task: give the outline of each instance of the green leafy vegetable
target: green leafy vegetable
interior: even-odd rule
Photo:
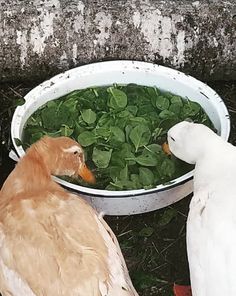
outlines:
[[[83,119],[87,124],[91,124],[95,122],[96,120],[96,113],[90,109],[85,109],[87,110],[83,110],[81,113]]]
[[[168,109],[170,103],[169,102],[168,98],[167,98],[163,96],[158,96],[156,100],[156,106],[158,109],[163,110]]]
[[[127,95],[122,91],[113,87],[109,87],[108,90],[110,94],[110,99],[109,103],[112,108],[115,109],[121,108],[125,108],[127,104]]]
[[[177,123],[188,118],[193,121],[203,123],[212,128],[212,124],[207,115],[198,103],[182,98],[177,95],[162,91],[156,87],[128,84],[88,88],[74,91],[58,99],[49,101],[35,112],[28,120],[24,128],[23,147],[27,147],[45,135],[54,137],[61,136],[68,136],[76,140],[83,146],[88,164],[95,173],[97,182],[94,186],[101,189],[114,190],[129,190],[145,188],[152,188],[160,184],[166,184],[190,170],[192,166],[186,164],[175,158],[164,153],[161,145],[165,142],[168,129]],[[83,186],[92,186],[79,180],[73,180],[68,177],[69,182],[76,182]],[[16,144],[21,144],[18,140]]]
[[[134,145],[135,146],[135,150],[137,153],[138,148],[148,144],[151,136],[151,133],[149,129],[146,125],[141,124],[136,126],[130,131],[129,137]]]
[[[121,143],[125,142],[125,135],[123,131],[123,129],[122,131],[119,127],[113,126],[110,127],[111,135],[111,141],[116,143],[117,142],[123,142]]]
[[[154,175],[150,169],[142,167],[140,167],[139,170],[139,174],[140,180],[142,184],[143,185],[145,186],[152,185],[154,181]]]
[[[104,168],[108,167],[111,158],[112,150],[111,148],[109,151],[104,151],[99,149],[95,147],[94,146],[92,157],[92,159],[95,165],[99,168]]]
[[[80,144],[84,147],[87,147],[95,143],[96,141],[96,137],[93,132],[89,131],[85,131],[83,132],[79,135],[77,139]]]
[[[72,135],[73,133],[73,129],[72,129],[66,125],[62,125],[61,130],[61,136],[67,136],[68,137]]]

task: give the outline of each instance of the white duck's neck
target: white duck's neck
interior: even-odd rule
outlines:
[[[221,140],[206,147],[206,151],[202,157],[198,160],[195,167],[194,180],[194,190],[203,190],[210,187],[215,188],[219,188],[223,182],[229,185],[236,184],[235,180],[236,176],[236,148],[230,144]]]

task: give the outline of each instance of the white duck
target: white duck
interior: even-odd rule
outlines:
[[[194,174],[194,194],[190,204],[190,209],[187,222],[187,248],[190,271],[191,284],[193,296],[236,296],[236,148],[231,144],[226,142],[220,137],[204,125],[186,122],[181,122],[170,129],[168,133],[168,141],[170,149],[175,156],[191,164],[196,164]]]
[[[93,176],[84,163],[84,155],[81,146],[76,142],[66,137],[54,138],[45,137],[30,147],[26,154],[19,162],[4,184],[0,193],[0,291],[3,296],[132,296],[138,296],[133,287],[122,255],[117,241],[112,231],[100,215],[80,197],[66,191],[51,178],[51,174],[62,175],[79,175],[91,182],[95,181]]]

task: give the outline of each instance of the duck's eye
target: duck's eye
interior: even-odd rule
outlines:
[[[174,141],[176,140],[172,137],[169,137]]]

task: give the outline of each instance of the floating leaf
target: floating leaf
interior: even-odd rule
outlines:
[[[67,136],[67,137],[71,136],[74,130],[69,127],[66,125],[62,125],[61,130],[60,128],[61,132],[61,136]]]
[[[111,148],[109,151],[104,151],[99,149],[95,147],[94,146],[92,157],[92,159],[95,165],[99,168],[104,168],[108,167],[111,158],[112,150]]]
[[[96,137],[97,136],[103,137],[106,141],[107,140],[111,133],[111,130],[107,127],[97,127],[95,130]]]
[[[188,117],[192,118],[191,117],[195,116],[200,112],[201,108],[199,104],[195,102],[189,101],[187,101],[184,105],[181,112],[181,116],[183,119]]]
[[[169,159],[167,158],[162,162],[160,170],[162,175],[165,176],[169,176],[169,177],[173,176],[173,175],[175,171],[175,164]]]
[[[160,119],[173,118],[175,118],[176,117],[175,113],[174,113],[169,110],[164,110],[160,112],[159,115]]]
[[[148,144],[151,136],[151,133],[149,129],[146,125],[139,125],[135,127],[130,131],[129,137],[134,145],[136,150],[137,151],[139,147],[141,147]]]
[[[165,184],[189,171],[193,168],[176,159],[173,155],[168,156],[163,153],[161,146],[166,140],[167,131],[174,125],[182,120],[188,118],[195,122],[204,123],[212,128],[212,124],[202,108],[197,103],[183,99],[179,96],[168,92],[163,92],[155,87],[132,84],[120,85],[113,85],[76,90],[58,99],[49,101],[35,112],[28,120],[24,129],[23,140],[28,146],[47,134],[53,137],[68,136],[79,141],[84,148],[85,156],[90,166],[92,161],[95,166],[96,183],[94,188],[113,190],[121,190],[145,188],[152,188],[159,184]],[[88,186],[80,180],[73,181],[77,184]]]
[[[137,116],[136,115],[138,111],[138,107],[134,105],[128,105],[126,108],[127,112],[128,110],[130,114],[131,113],[133,116]]]
[[[109,87],[108,90],[110,94],[109,106],[113,108],[113,109],[124,108],[126,107],[127,103],[127,95],[122,91],[113,87]]]
[[[83,119],[87,124],[91,124],[95,122],[96,120],[96,113],[90,109],[85,109],[87,110],[83,110],[81,113],[81,115]]]
[[[90,131],[85,131],[83,132],[79,135],[77,139],[81,146],[82,145],[83,147],[87,147],[95,143],[96,141],[96,137],[94,133]]]
[[[141,184],[145,186],[152,185],[154,182],[154,176],[153,172],[149,169],[148,168],[140,167],[139,170],[139,175],[140,179],[139,177],[141,183],[143,183]]]
[[[118,127],[114,126],[111,126],[110,129],[112,136],[111,140],[115,142],[125,142],[125,135],[123,131]]]
[[[156,107],[161,110],[163,110],[168,109],[169,105],[170,104],[168,99],[166,97],[162,96],[158,96],[156,100]]]
[[[128,178],[128,167],[126,164],[125,168],[123,168],[120,172],[120,179],[123,180],[127,180]]]
[[[157,162],[157,157],[152,153],[148,152],[148,153],[143,154],[136,157],[135,160],[137,163],[143,166],[147,166],[152,167],[157,165],[158,161]]]

